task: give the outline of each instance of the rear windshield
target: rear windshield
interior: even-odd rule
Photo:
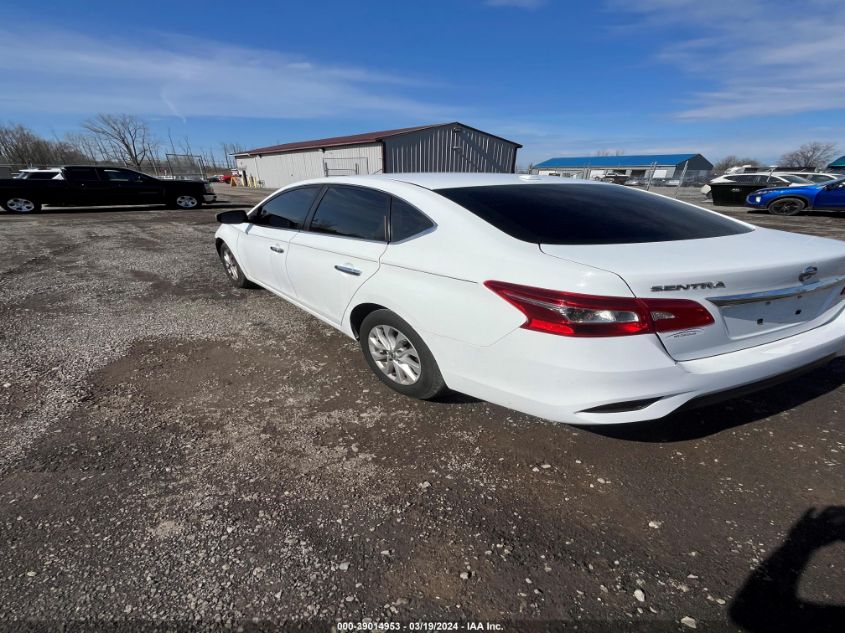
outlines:
[[[670,198],[655,195],[617,185],[585,184],[537,184],[533,185],[504,185],[440,189],[435,191],[470,211],[512,237],[523,241],[541,244],[617,244],[674,241],[707,238],[745,233],[753,230],[726,217],[684,204]]]

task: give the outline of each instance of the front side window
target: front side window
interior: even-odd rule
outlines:
[[[419,234],[433,227],[434,223],[427,217],[409,204],[397,198],[392,198],[391,213],[390,219],[391,233],[390,238],[392,243],[404,240]]]
[[[358,187],[338,186],[331,186],[324,195],[311,221],[310,231],[360,239],[386,241],[385,229],[390,206],[390,196],[378,191]]]
[[[267,201],[258,212],[254,223],[277,228],[296,230],[301,229],[319,190],[319,186],[303,187],[282,193]]]
[[[541,244],[618,244],[672,241],[707,238],[746,233],[754,230],[731,219],[673,199],[624,187],[573,183],[557,185],[533,184],[484,186],[441,189],[436,192],[461,206],[510,236],[523,241]]]

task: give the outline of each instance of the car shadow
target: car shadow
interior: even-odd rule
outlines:
[[[838,218],[845,217],[845,216],[842,212],[818,210],[804,211],[796,216],[782,216],[772,215],[765,209],[747,208],[747,213],[755,215],[771,215],[771,217],[782,218],[788,218],[790,217],[798,219],[802,217]],[[730,207],[736,209],[743,208],[741,207]]]
[[[837,358],[826,365],[793,380],[742,397],[695,409],[682,410],[660,419],[628,424],[586,426],[581,428],[595,434],[616,439],[647,443],[669,443],[698,439],[776,415],[810,401],[834,390],[845,384],[845,358]]]
[[[168,208],[162,205],[135,205],[91,207],[49,207],[43,208],[38,212],[24,215],[35,215],[39,216],[48,215],[75,214],[84,213],[88,214],[95,213],[120,213],[154,211],[169,211],[175,213],[183,213],[197,211],[207,211],[224,210],[240,208],[244,209],[248,205],[231,203],[214,203],[204,205],[198,208],[188,210]],[[6,214],[23,217],[23,214]]]
[[[799,584],[803,573],[815,552],[825,547],[845,540],[845,506],[829,506],[820,511],[811,508],[793,525],[783,544],[768,556],[750,575],[731,603],[729,613],[732,622],[752,633],[821,633],[845,630],[845,604],[821,604],[799,598]],[[833,589],[841,593],[842,586]]]

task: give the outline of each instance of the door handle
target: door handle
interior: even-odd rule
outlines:
[[[335,265],[334,268],[339,271],[348,274],[356,276],[360,276],[362,273],[362,271],[351,266],[341,265]]]
[[[269,248],[273,251],[277,253],[284,253],[284,248],[280,247],[282,246],[273,245]]]

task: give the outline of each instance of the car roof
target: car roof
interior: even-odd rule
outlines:
[[[320,182],[344,183],[364,185],[387,181],[401,182],[418,186],[431,190],[464,187],[488,186],[503,185],[536,184],[540,183],[561,185],[572,184],[585,184],[597,186],[607,186],[607,184],[595,181],[570,179],[561,179],[560,177],[523,174],[492,173],[394,173],[389,174],[358,176],[338,176],[321,179]]]

